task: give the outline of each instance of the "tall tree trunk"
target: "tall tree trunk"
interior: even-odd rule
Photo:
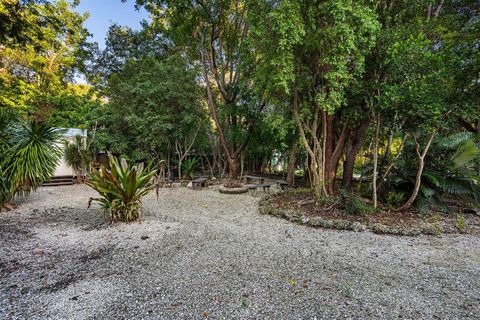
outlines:
[[[378,114],[375,120],[376,127],[374,144],[373,165],[372,187],[372,195],[373,205],[376,209],[378,205],[377,200],[377,178],[378,172],[377,168],[378,164],[378,146],[379,142],[380,120],[380,114]],[[375,118],[375,113],[374,116]]]
[[[317,200],[329,195],[326,192],[324,182],[324,157],[323,146],[326,141],[321,142],[318,136],[318,123],[321,113],[319,106],[316,106],[314,118],[308,126],[300,117],[298,107],[299,107],[298,100],[298,94],[294,86],[293,102],[292,104],[293,110],[293,116],[298,128],[301,140],[310,158],[310,164],[309,169],[311,176],[311,181]],[[309,132],[312,142],[312,147],[310,144],[306,135],[306,131]]]
[[[183,159],[181,156],[178,161],[178,166],[177,170],[178,174],[178,179],[181,180],[182,178],[182,169]]]
[[[425,162],[425,157],[437,132],[437,129],[435,129],[429,138],[425,147],[421,153],[420,150],[420,145],[414,134],[413,136],[415,144],[415,148],[417,155],[419,159],[419,165],[417,170],[414,188],[411,195],[404,205],[394,210],[395,211],[403,211],[408,210],[416,199],[421,185],[421,178],[423,173]]]
[[[295,171],[296,155],[298,147],[298,142],[297,144],[296,138],[292,144],[289,155],[289,159],[287,171],[287,181],[289,186],[293,186],[295,182]]]
[[[238,159],[234,158],[228,158],[229,177],[231,179],[236,179],[238,176]]]
[[[352,187],[354,167],[357,155],[363,145],[368,128],[370,123],[370,119],[368,118],[361,122],[361,123],[354,132],[350,139],[351,143],[351,147],[346,154],[346,158],[343,165],[343,170],[342,185],[344,189],[350,192],[352,191]]]
[[[241,166],[240,174],[240,178],[242,178],[244,174],[244,155],[242,152],[240,159],[240,168]]]
[[[332,116],[328,116],[326,124],[328,128],[327,130],[326,149],[327,147],[325,163],[326,161],[326,185],[327,191],[329,195],[334,195],[335,191],[334,189],[337,173],[338,165],[342,155],[348,134],[348,127],[347,123],[344,124],[341,132],[335,144],[334,125],[334,119]]]

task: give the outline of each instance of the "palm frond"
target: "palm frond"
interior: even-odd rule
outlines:
[[[472,133],[468,132],[457,132],[459,133],[454,133],[449,135],[445,137],[440,138],[438,143],[439,147],[443,149],[447,149],[451,150],[455,149],[461,144],[467,141],[472,139],[474,135]]]
[[[455,152],[450,159],[453,164],[453,169],[457,169],[469,165],[473,165],[473,160],[480,156],[480,149],[475,143],[472,139],[463,142],[459,144]]]

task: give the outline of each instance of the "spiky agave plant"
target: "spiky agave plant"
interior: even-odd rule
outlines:
[[[8,148],[4,151],[5,156],[1,164],[3,175],[9,182],[9,200],[16,194],[23,193],[28,193],[33,190],[52,177],[54,173],[61,156],[61,149],[58,143],[61,137],[62,132],[55,128],[44,122],[33,122],[19,121],[8,127],[7,131],[8,141]]]
[[[103,166],[98,170],[94,169],[88,176],[89,180],[85,183],[100,194],[101,198],[90,198],[88,205],[89,208],[92,201],[98,202],[104,208],[109,212],[111,222],[118,221],[122,221],[127,222],[136,220],[140,221],[141,213],[142,197],[148,194],[155,186],[153,179],[157,169],[151,170],[145,169],[143,163],[136,165],[131,165],[124,159],[119,160],[109,153],[109,160],[110,170]]]

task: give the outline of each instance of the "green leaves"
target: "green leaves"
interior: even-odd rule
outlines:
[[[193,179],[195,175],[195,171],[197,166],[198,166],[198,159],[195,157],[191,157],[193,158],[189,158],[183,162],[182,167],[182,171],[184,176],[190,178],[188,179]]]
[[[86,138],[81,136],[74,136],[73,141],[69,140],[64,140],[64,156],[66,163],[76,171],[77,179],[79,179],[87,169],[92,159],[92,155],[88,147],[86,142]]]
[[[467,140],[459,145],[457,149],[450,159],[453,163],[452,168],[456,170],[462,168],[466,169],[467,165],[470,170],[473,169],[474,164],[474,160],[479,158],[480,154],[480,149],[473,140]]]
[[[130,60],[124,65],[122,70],[109,80],[110,102],[104,109],[105,115],[99,119],[99,130],[96,138],[99,150],[109,150],[118,154],[124,154],[136,161],[145,161],[155,154],[166,154],[174,140],[182,140],[194,134],[207,116],[201,102],[201,89],[196,80],[197,70],[189,66],[187,60],[180,55],[172,54],[167,57],[155,57],[146,52],[146,56],[136,61]]]
[[[111,221],[123,221],[127,222],[140,219],[141,215],[141,211],[142,197],[148,194],[155,186],[153,180],[156,170],[145,171],[143,163],[132,166],[123,158],[120,161],[109,153],[109,162],[110,168],[109,170],[103,166],[98,170],[94,169],[89,175],[89,180],[85,183],[100,194],[101,198],[91,198],[89,202],[89,206],[92,201],[98,202],[103,207],[109,211]]]
[[[78,14],[74,9],[74,5],[64,0],[59,0],[45,3],[32,1],[20,4],[13,0],[11,4],[0,3],[0,27],[4,26],[7,30],[0,28],[0,36],[2,47],[0,54],[0,105],[19,109],[26,113],[37,113],[40,118],[44,119],[50,108],[49,100],[64,91],[66,87],[67,79],[73,75],[74,68],[80,64],[80,50],[88,34],[87,30],[83,27],[83,23],[87,16]],[[12,20],[11,25],[4,24],[5,14],[7,21]]]
[[[15,194],[22,193],[28,193],[36,188],[42,183],[50,179],[53,175],[61,155],[60,141],[61,131],[52,127],[48,124],[44,122],[33,122],[19,121],[12,124],[5,130],[9,147],[3,152],[3,156],[0,165],[1,175],[9,183],[8,194],[5,200],[10,200]]]

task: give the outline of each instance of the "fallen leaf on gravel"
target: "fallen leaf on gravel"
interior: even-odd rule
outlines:
[[[209,314],[208,312],[203,312],[202,315],[203,318],[208,318]]]
[[[297,285],[297,281],[291,278],[288,280],[288,283],[293,286],[296,285]]]

